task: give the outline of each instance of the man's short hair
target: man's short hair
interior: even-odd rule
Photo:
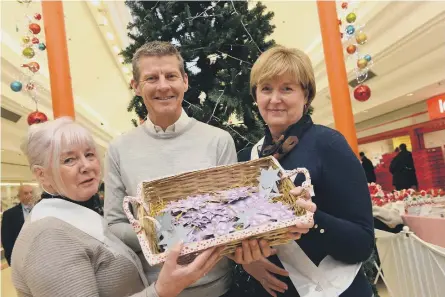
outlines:
[[[132,60],[133,75],[133,79],[139,83],[140,76],[139,65],[139,61],[141,57],[150,57],[157,56],[155,57],[170,56],[177,56],[179,63],[179,69],[183,77],[185,76],[185,70],[184,61],[181,55],[174,45],[169,42],[159,41],[153,41],[145,44],[138,48],[135,53]]]

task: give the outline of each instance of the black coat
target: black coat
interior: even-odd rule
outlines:
[[[3,248],[5,253],[5,257],[7,261],[9,266],[11,266],[11,256],[14,245],[24,223],[24,217],[21,203],[9,209],[4,212],[2,217],[1,236],[1,240]]]
[[[296,147],[279,162],[285,170],[291,170],[302,166],[309,170],[315,194],[312,201],[318,206],[314,216],[314,221],[317,226],[304,235],[297,242],[310,259],[317,265],[328,255],[339,261],[351,264],[366,261],[371,255],[374,245],[374,232],[371,199],[365,175],[360,162],[353,152],[343,136],[335,130],[314,124],[303,136]],[[371,297],[373,292],[362,268],[350,287],[340,297]],[[299,296],[289,278],[283,277],[277,277],[287,283],[289,289],[283,294],[277,292],[277,296],[295,297]],[[255,292],[250,296],[269,296],[257,281],[251,281],[252,277],[249,282],[256,287]],[[246,161],[250,159],[250,150],[245,150],[239,154],[239,161]],[[300,186],[304,180],[304,175],[298,175],[295,181],[295,185]],[[270,260],[281,267],[283,267],[277,256],[272,256]]]
[[[372,163],[365,155],[362,159],[362,166],[365,172],[365,173],[368,183],[376,182],[376,177],[373,164]]]
[[[418,186],[415,168],[413,158],[411,152],[407,151],[400,151],[397,155],[391,162],[390,167],[390,171],[393,176],[393,184],[397,190],[407,189],[413,186]]]

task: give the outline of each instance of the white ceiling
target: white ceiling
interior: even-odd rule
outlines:
[[[363,1],[356,4],[357,23],[362,24],[369,40],[361,49],[372,55],[374,64],[371,70],[377,74],[368,84],[372,90],[372,98],[365,103],[356,102],[351,95],[356,122],[360,122],[423,100],[434,95],[445,92],[445,84],[437,84],[445,79],[445,2],[432,2],[410,1],[405,2]],[[129,89],[130,74],[121,64],[116,52],[127,45],[126,24],[131,18],[123,1],[65,1],[64,8],[73,89],[75,97],[76,119],[92,131],[103,152],[112,138],[132,128],[131,119],[134,115],[125,111],[132,93]],[[277,43],[304,49],[310,56],[315,69],[318,93],[314,103],[314,120],[321,124],[332,125],[333,119],[316,6],[315,1],[263,1],[275,15],[273,23],[277,26],[273,37]],[[22,32],[16,32],[16,24],[23,27],[25,11],[32,15],[42,10],[39,1],[33,1],[27,10],[16,1],[1,1],[2,35],[1,51],[2,73],[2,106],[24,116],[16,125],[2,119],[2,148],[8,153],[2,154],[2,162],[25,164],[22,156],[13,157],[9,151],[19,152],[18,147],[19,140],[26,134],[26,115],[36,107],[26,93],[13,93],[8,85],[19,74],[20,66],[25,61],[21,55],[20,40]],[[41,53],[37,59],[42,67],[35,79],[41,87],[39,91],[40,110],[52,117],[48,70],[45,55]],[[350,81],[353,77],[354,60],[345,58]],[[410,92],[415,95],[407,97]]]

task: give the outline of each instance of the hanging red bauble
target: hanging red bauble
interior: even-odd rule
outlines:
[[[45,122],[48,120],[47,116],[43,113],[38,111],[36,111],[29,114],[27,119],[28,125],[31,125]]]
[[[41,29],[40,25],[39,25],[35,23],[31,23],[29,26],[30,31],[34,34],[39,34],[41,30]]]
[[[37,20],[41,20],[41,14],[40,13],[36,13],[34,16],[35,19]]]
[[[32,82],[28,83],[27,84],[25,87],[27,89],[25,90],[32,91],[35,87],[34,83],[30,83]]]
[[[347,9],[348,7],[348,3],[347,2],[343,2],[341,5],[341,6],[343,9]]]
[[[352,45],[348,45],[348,48],[347,46],[346,50],[348,54],[352,54],[356,52],[357,47],[355,45],[351,44]]]
[[[40,65],[36,62],[31,62],[27,64],[23,64],[20,66],[25,67],[29,68],[28,69],[34,73],[35,73],[40,69]]]
[[[342,23],[341,19],[338,19],[338,23],[340,27],[342,24]]]
[[[39,43],[39,39],[37,37],[33,37],[32,39],[32,43],[34,44],[38,44]]]
[[[366,85],[360,85],[356,87],[354,91],[354,98],[359,101],[362,102],[366,101],[370,98],[371,94],[371,89]]]
[[[340,37],[342,40],[343,36],[343,33],[341,31],[340,33]]]

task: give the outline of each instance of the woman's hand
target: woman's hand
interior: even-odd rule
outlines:
[[[276,278],[274,274],[276,274],[284,276],[288,276],[289,274],[286,270],[282,269],[265,258],[263,258],[258,261],[248,264],[243,265],[244,270],[261,283],[264,289],[271,295],[275,297],[277,296],[275,292],[276,291],[283,293],[288,289],[286,284]]]
[[[184,266],[177,264],[177,261],[182,247],[182,243],[177,243],[168,253],[167,258],[161,270],[155,285],[155,289],[160,297],[175,297],[186,288],[207,274],[222,257],[220,254],[225,247],[212,248],[208,249],[203,252],[191,263]]]
[[[290,191],[291,194],[298,197],[295,203],[299,206],[310,212],[315,213],[317,207],[315,203],[313,203],[309,192],[308,192],[301,187],[296,187]],[[294,226],[288,228],[289,231],[288,236],[293,240],[297,240],[304,234],[308,233],[309,229],[313,227],[314,223],[313,221],[309,223],[300,223]]]
[[[238,264],[249,264],[256,261],[263,259],[264,257],[268,257],[275,253],[275,250],[270,247],[268,242],[263,239],[259,240],[253,239],[248,240],[242,240],[242,247],[237,247],[234,254],[226,256],[231,259]]]

